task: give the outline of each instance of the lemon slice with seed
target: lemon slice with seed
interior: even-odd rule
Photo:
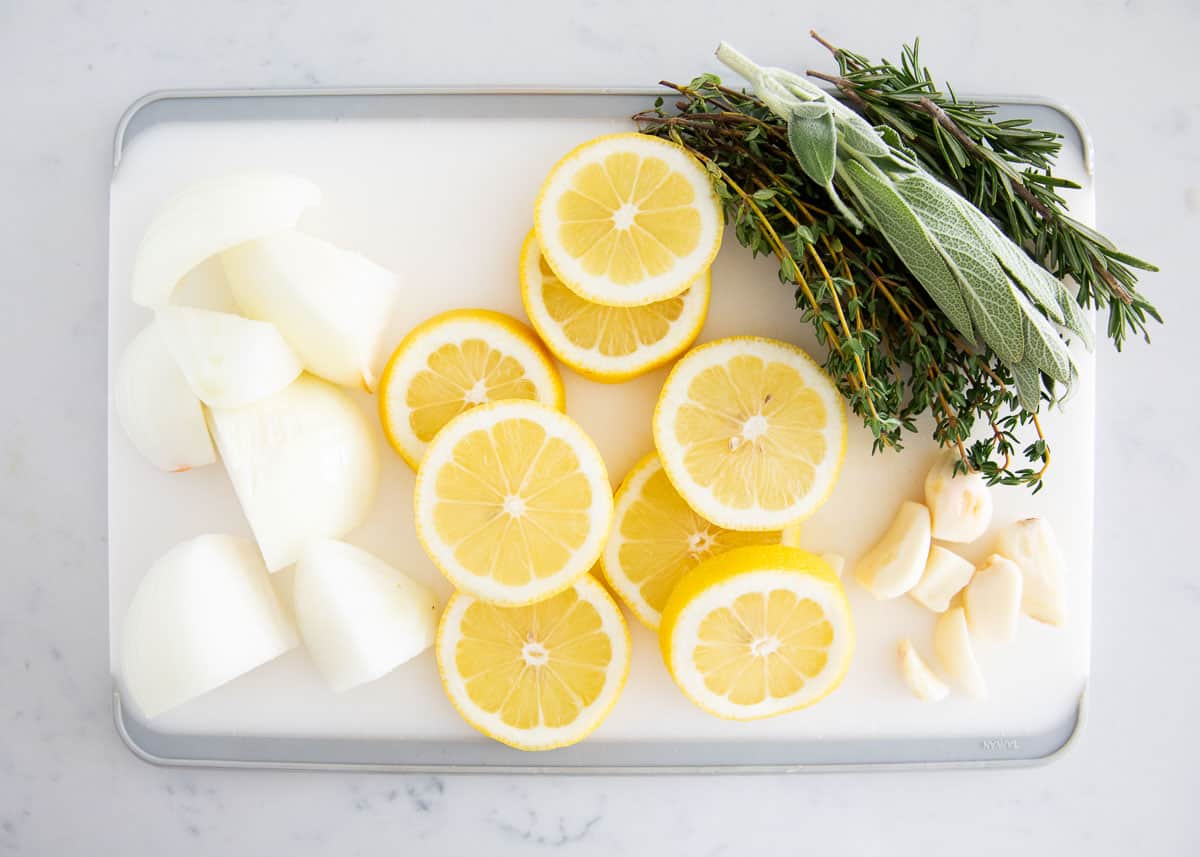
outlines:
[[[486,603],[463,593],[454,594],[443,615],[437,635],[436,653],[444,688],[454,706],[469,724],[491,738],[522,750],[545,750],[577,743],[596,729],[612,709],[621,692],[629,672],[631,649],[629,632],[618,606],[597,581],[586,574],[566,590],[544,601],[524,607],[504,607]]]
[[[551,170],[537,198],[534,215],[537,238],[545,257],[564,285],[591,302],[615,306],[638,306],[670,298],[686,290],[711,263],[720,246],[723,224],[721,208],[704,168],[688,151],[673,143],[638,133],[625,133],[599,137],[572,150]]]
[[[613,589],[647,627],[655,631],[659,627],[662,609],[678,581],[705,559],[739,546],[773,544],[779,541],[778,532],[739,532],[718,527],[695,513],[677,493],[664,472],[657,453],[651,452],[634,466],[616,493],[613,529],[601,558],[603,574]]]
[[[637,307],[612,307],[588,301],[564,286],[542,256],[535,233],[531,232],[523,244],[520,262],[520,280],[523,303],[535,330],[552,353],[564,363],[585,377],[602,382],[619,382],[641,375],[675,358],[695,340],[704,323],[711,293],[711,275],[707,270],[685,291],[675,297]]]
[[[664,659],[672,678],[689,699],[707,712],[726,719],[752,720],[776,715],[815,704],[837,688],[848,670],[854,647],[854,630],[847,599],[839,581],[825,562],[810,553],[784,546],[738,548],[705,561],[680,581],[663,611],[660,639]]]
[[[845,455],[846,423],[843,401],[828,377],[804,351],[788,343],[757,337],[731,337],[698,346],[679,360],[666,380],[653,416],[654,441],[669,479],[689,505],[701,515],[720,526],[737,530],[777,530],[811,515],[828,497],[837,479]]]
[[[432,441],[418,471],[414,500],[417,534],[430,558],[457,587],[485,601],[516,607],[549,597],[569,587],[596,563],[609,530],[612,514],[612,492],[604,464],[595,445],[578,424],[558,411],[532,401],[510,400],[476,407],[451,420]]]
[[[418,466],[430,441],[449,420],[472,407],[492,401],[511,399],[535,400],[561,410],[565,407],[564,387],[555,366],[533,332],[506,314],[483,309],[464,309],[445,312],[423,322],[408,333],[388,361],[379,388],[380,419],[390,444],[414,470]]]

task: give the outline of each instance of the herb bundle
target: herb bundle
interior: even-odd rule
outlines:
[[[795,121],[807,124],[803,131],[820,139],[821,126],[834,123],[823,111],[803,108],[781,116],[778,91],[771,106],[754,96],[722,86],[717,78],[705,75],[686,87],[667,83],[682,96],[671,113],[657,106],[635,117],[645,132],[674,139],[705,162],[738,241],[757,254],[773,254],[780,263],[779,279],[795,287],[797,305],[827,351],[824,365],[855,412],[874,434],[876,449],[902,448],[904,431],[917,431],[921,414],[932,413],[934,438],[942,445],[957,447],[965,465],[982,472],[993,482],[1040,487],[1051,457],[1037,417],[1037,404],[1044,382],[1046,399],[1054,396],[1053,377],[1035,370],[1035,395],[1019,397],[1012,368],[985,342],[976,343],[948,317],[878,228],[857,229],[862,201],[852,213],[832,191],[833,166],[822,159],[820,148],[797,158]],[[1042,132],[1021,129],[1022,141],[1005,137],[1005,164],[1030,163],[1030,150],[1039,151],[1048,177],[1055,143]],[[938,144],[933,130],[926,139],[920,126],[909,126],[894,148],[942,178],[930,152]],[[970,199],[981,198],[971,192],[969,173],[960,166],[960,192]],[[1104,297],[1094,285],[1091,292],[1080,291],[1081,302]],[[842,92],[867,83],[843,77]],[[1023,181],[1053,191],[1058,178],[1042,182]],[[1119,254],[1105,257],[1111,263],[1130,258]],[[794,94],[809,91],[788,80]],[[1007,222],[984,207],[1007,231]],[[848,64],[844,75],[859,73]],[[933,125],[946,126],[929,113]],[[991,200],[1005,198],[998,190]]]
[[[1136,270],[1157,271],[1156,266],[1118,250],[1109,239],[1069,216],[1059,190],[1078,188],[1076,183],[1054,176],[1051,170],[1062,143],[1058,133],[1034,128],[1028,119],[995,120],[995,105],[959,100],[948,84],[944,94],[919,59],[919,41],[903,46],[899,65],[883,60],[875,64],[860,55],[834,46],[813,32],[813,38],[830,50],[840,67],[837,76],[809,70],[809,75],[833,85],[840,100],[872,123],[893,128],[921,163],[999,224],[1004,232],[1059,278],[1070,278],[1079,285],[1078,303],[1108,310],[1107,333],[1119,351],[1127,334],[1139,334],[1149,342],[1148,321],[1163,321],[1153,304],[1138,292]]]

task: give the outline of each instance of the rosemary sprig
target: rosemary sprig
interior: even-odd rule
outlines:
[[[991,481],[1040,488],[1051,459],[1036,415],[1021,409],[1011,373],[988,348],[971,348],[913,278],[885,241],[870,229],[858,235],[845,219],[832,213],[825,190],[807,177],[789,148],[786,126],[759,99],[723,86],[714,76],[702,76],[687,86],[664,83],[681,95],[673,113],[663,109],[663,101],[636,117],[643,131],[672,139],[694,152],[707,167],[737,240],[756,254],[772,254],[779,260],[779,280],[794,287],[796,304],[826,350],[824,365],[855,413],[873,433],[877,450],[902,448],[905,432],[916,432],[925,413],[933,415],[933,434],[939,445],[957,448],[966,466],[982,471]]]
[[[885,59],[875,63],[862,56],[833,45],[813,32],[813,37],[832,52],[840,67],[837,76],[809,70],[809,75],[834,85],[836,97],[873,124],[892,127],[925,167],[951,186],[999,224],[1004,232],[1059,278],[1071,278],[1079,285],[1078,303],[1108,310],[1107,333],[1119,351],[1127,334],[1139,334],[1149,342],[1148,321],[1163,321],[1155,307],[1138,291],[1136,270],[1157,271],[1156,266],[1118,250],[1109,239],[1069,216],[1059,190],[1079,186],[1053,175],[1052,168],[1061,147],[1060,134],[1030,127],[1029,119],[996,120],[996,105],[960,100],[948,83],[943,93],[919,57],[919,40],[902,48],[899,65]]]

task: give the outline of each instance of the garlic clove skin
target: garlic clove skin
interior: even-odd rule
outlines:
[[[931,542],[931,521],[928,509],[920,503],[908,501],[903,503],[885,534],[855,566],[855,579],[878,599],[894,598],[904,594],[917,584],[923,573]]]
[[[972,634],[981,638],[1001,642],[1008,642],[1014,638],[1021,609],[1023,583],[1021,570],[1014,562],[994,553],[976,571],[964,593],[964,605],[968,625]]]
[[[1066,602],[1065,581],[1066,563],[1052,528],[1044,518],[1034,517],[1018,521],[1005,528],[998,536],[995,552],[1017,563],[1023,577],[1021,608],[1025,614],[1038,621],[1055,626],[1061,626],[1066,620]]]
[[[914,696],[925,702],[939,702],[950,693],[949,687],[940,680],[915,649],[910,640],[904,639],[899,643],[898,650],[899,664],[901,675]]]
[[[970,543],[984,534],[991,522],[993,507],[991,492],[982,473],[955,474],[955,464],[959,460],[957,454],[951,452],[942,454],[926,476],[924,487],[926,504],[930,512],[932,524],[932,537],[937,540],[956,543]]]
[[[951,599],[969,583],[975,571],[973,564],[947,548],[935,545],[930,550],[921,580],[908,594],[915,601],[933,612],[942,613],[949,607]]]

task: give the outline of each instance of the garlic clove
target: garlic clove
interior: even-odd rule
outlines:
[[[927,475],[924,486],[925,498],[931,516],[932,537],[937,540],[959,543],[971,542],[983,535],[991,521],[993,506],[990,490],[982,473],[955,474],[955,464],[959,460],[956,452],[943,453]]]
[[[909,501],[903,503],[885,534],[855,566],[855,579],[878,599],[890,599],[904,594],[920,581],[930,549],[931,533],[930,515],[927,508],[919,503]]]
[[[1021,606],[1023,612],[1038,621],[1057,626],[1062,624],[1066,619],[1065,561],[1052,528],[1043,518],[1035,517],[1015,522],[1000,532],[995,549],[997,553],[1013,561],[1020,568],[1023,579]]]
[[[972,698],[983,698],[987,696],[987,687],[975,655],[963,607],[952,607],[938,617],[934,631],[934,651],[946,674],[955,686]]]
[[[1015,636],[1017,623],[1020,613],[1022,594],[1022,572],[1014,562],[994,553],[974,574],[964,593],[964,606],[968,624],[973,635],[1001,642],[1010,641]]]
[[[900,672],[905,682],[916,697],[924,702],[939,702],[949,694],[949,687],[939,679],[913,646],[910,640],[904,639],[899,643],[898,650]]]
[[[968,561],[952,551],[940,546],[935,545],[930,550],[921,580],[908,594],[919,604],[937,613],[944,612],[948,607],[952,598],[969,583],[974,572],[974,566]]]

